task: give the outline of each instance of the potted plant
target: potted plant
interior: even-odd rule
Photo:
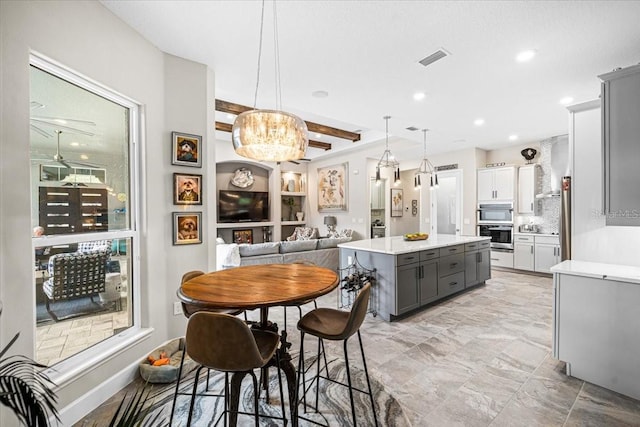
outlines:
[[[5,355],[21,334],[17,333],[0,352],[0,403],[11,409],[22,424],[31,427],[49,426],[49,415],[53,415],[59,423],[60,421],[55,405],[58,398],[52,388],[55,385],[43,371],[47,367],[25,356],[15,355],[4,358]],[[3,308],[0,304],[0,315]]]
[[[296,204],[295,203],[295,199],[292,197],[288,197],[283,200],[284,203],[288,206],[289,206],[289,221],[295,221],[296,219],[295,214],[295,210],[294,208]]]

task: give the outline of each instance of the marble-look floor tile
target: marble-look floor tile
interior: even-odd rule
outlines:
[[[602,388],[589,383],[585,383],[572,409],[566,422],[565,426],[569,427],[588,426],[598,427],[602,426],[613,427],[621,427],[625,426],[634,427],[640,426],[640,401],[636,400]]]

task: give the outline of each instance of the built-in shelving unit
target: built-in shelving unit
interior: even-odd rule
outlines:
[[[281,235],[283,239],[292,234],[296,226],[304,226],[308,214],[306,205],[307,189],[307,182],[306,173],[298,171],[281,171],[280,178],[281,217]],[[302,212],[302,220],[298,219],[296,213]],[[290,201],[293,201],[293,206],[290,205]]]

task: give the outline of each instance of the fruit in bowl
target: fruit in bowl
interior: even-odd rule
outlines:
[[[429,235],[428,233],[423,233],[417,232],[419,233],[408,233],[403,235],[403,239],[410,241],[420,240],[424,240],[428,239]]]

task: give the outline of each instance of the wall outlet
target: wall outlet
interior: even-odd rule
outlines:
[[[173,305],[173,312],[174,316],[181,315],[182,313],[182,307],[180,302],[174,302]]]

